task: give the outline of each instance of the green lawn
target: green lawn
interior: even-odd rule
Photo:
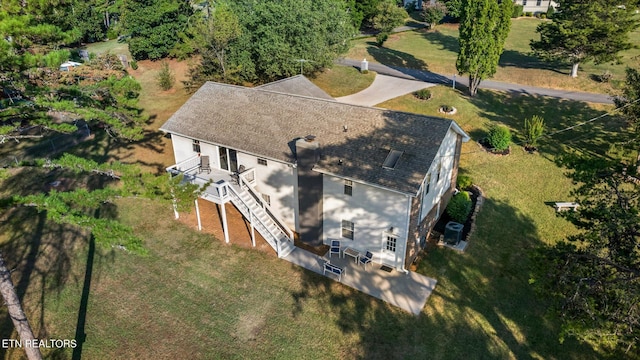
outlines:
[[[326,278],[294,266],[267,253],[231,246],[173,220],[170,206],[140,199],[121,199],[101,210],[102,216],[119,217],[144,239],[150,255],[141,258],[116,249],[90,248],[88,234],[46,221],[46,217],[27,207],[5,213],[0,224],[0,243],[32,325],[40,338],[73,339],[79,328],[86,336],[81,353],[84,359],[128,358],[373,359],[459,359],[463,358],[536,359],[596,359],[605,356],[569,338],[563,345],[557,341],[558,321],[544,317],[547,304],[535,296],[529,283],[528,251],[535,246],[553,243],[576,231],[566,220],[557,217],[549,202],[569,199],[572,183],[554,160],[566,151],[590,152],[607,156],[607,134],[620,128],[619,118],[606,118],[541,141],[539,154],[526,154],[519,145],[513,145],[510,156],[500,157],[485,153],[475,141],[483,137],[489,124],[499,122],[513,129],[517,143],[523,117],[538,113],[546,119],[549,133],[588,120],[611,107],[550,99],[481,91],[474,99],[448,87],[433,87],[433,99],[421,102],[410,94],[378,105],[382,107],[437,116],[440,105],[454,105],[459,112],[452,116],[473,139],[464,145],[460,172],[471,176],[487,196],[477,221],[477,229],[465,254],[437,248],[430,249],[417,269],[421,274],[438,279],[438,285],[418,318]],[[1,196],[39,191],[56,178],[74,179],[75,174],[63,172],[47,173],[28,167],[18,181],[0,181]],[[355,91],[366,85],[365,81],[352,88],[352,78],[369,79],[351,69],[340,69],[318,77],[329,86]],[[136,158],[148,164],[152,154],[164,160],[171,152],[158,141],[133,146],[124,161]],[[152,64],[141,74],[147,98],[155,92],[152,79]],[[14,328],[1,308],[0,337],[9,339]],[[71,358],[73,349],[46,352],[50,358]],[[20,358],[21,352],[0,349],[4,358]],[[90,286],[84,281],[87,268],[91,269]],[[112,147],[110,155],[119,157]]]
[[[335,65],[330,69],[318,74],[311,79],[316,85],[333,97],[339,97],[349,95],[360,91],[370,86],[375,78],[375,72],[369,72],[366,74],[361,74],[360,71],[352,67]]]
[[[636,48],[622,52],[622,64],[599,64],[587,63],[581,65],[578,79],[571,79],[568,75],[571,68],[567,65],[550,64],[541,61],[530,54],[529,42],[537,36],[534,28],[544,20],[530,18],[520,18],[512,21],[512,27],[494,80],[545,87],[598,92],[607,92],[620,85],[624,78],[624,70],[626,66],[639,66],[640,49]],[[375,47],[374,38],[354,39],[352,48],[346,57],[354,59],[366,58],[371,61],[397,66],[428,70],[438,73],[453,74],[457,72],[455,66],[458,50],[458,25],[445,24],[437,26],[435,30],[424,30],[405,32],[392,35],[382,48]],[[614,74],[610,84],[604,84],[593,80],[592,76],[601,74],[606,70]],[[640,45],[640,29],[630,34],[632,42]]]

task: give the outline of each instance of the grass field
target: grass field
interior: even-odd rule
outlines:
[[[337,65],[332,68],[325,71],[312,78],[312,81],[318,86],[326,91],[331,96],[335,98],[352,94],[363,90],[369,86],[375,78],[375,72],[370,72],[366,74],[362,74],[356,69],[352,67],[342,66]]]
[[[28,208],[5,213],[0,224],[0,242],[27,313],[38,337],[62,339],[85,338],[81,349],[46,351],[49,358],[68,359],[81,354],[84,359],[122,358],[153,359],[163,358],[280,359],[475,359],[599,359],[607,356],[571,339],[558,343],[558,320],[545,317],[546,303],[535,296],[529,283],[528,252],[533,247],[554,242],[575,231],[567,221],[557,217],[548,202],[566,200],[573,185],[555,159],[568,150],[606,155],[608,132],[616,132],[622,124],[615,118],[597,121],[555,137],[542,139],[537,154],[528,154],[515,144],[509,157],[489,155],[474,142],[484,136],[489,123],[503,123],[511,128],[518,143],[522,117],[539,114],[545,118],[550,132],[587,120],[610,108],[606,106],[482,91],[474,99],[448,87],[433,87],[433,99],[423,102],[409,95],[378,105],[387,108],[440,116],[436,109],[444,104],[455,106],[459,112],[452,116],[474,139],[463,146],[460,172],[471,176],[484,191],[487,198],[477,220],[477,230],[465,255],[438,248],[430,249],[417,271],[439,281],[421,316],[416,317],[319,275],[297,268],[273,255],[229,245],[174,220],[170,205],[139,199],[121,199],[101,211],[102,216],[117,217],[131,226],[150,252],[144,258],[115,249],[93,248],[86,233],[46,221],[46,216]],[[142,100],[149,115],[160,114],[149,125],[149,134],[157,134],[157,128],[185,94],[160,93],[153,81],[157,63],[143,64],[138,75],[144,88]],[[172,160],[171,149],[159,135],[160,142],[100,145],[109,157],[166,167]],[[25,180],[0,182],[2,196],[39,191],[52,179],[66,178],[75,182],[73,173],[44,173],[37,169],[26,168],[9,173]],[[330,77],[356,76],[337,70],[321,81],[346,88],[352,86],[350,81],[337,82]],[[0,312],[1,338],[10,338],[13,328],[5,313]],[[20,352],[0,348],[0,356],[20,359]]]
[[[537,36],[534,28],[544,20],[528,18],[520,18],[512,21],[512,27],[496,74],[494,80],[544,87],[607,93],[619,86],[624,79],[624,70],[626,66],[638,67],[640,63],[640,49],[636,48],[622,52],[622,64],[613,64],[609,63],[598,65],[591,63],[581,64],[578,78],[573,79],[568,76],[571,68],[567,65],[551,64],[543,62],[530,54],[529,42]],[[356,39],[347,57],[354,59],[366,58],[371,61],[390,65],[429,70],[437,73],[452,74],[457,73],[455,65],[458,51],[458,29],[456,24],[442,24],[434,30],[422,30],[405,32],[391,35],[383,48],[376,47],[373,38]],[[593,76],[602,74],[606,70],[614,74],[611,83],[601,83],[594,80]],[[631,33],[631,41],[635,44],[640,44],[640,29]]]

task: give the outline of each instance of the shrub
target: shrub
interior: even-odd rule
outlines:
[[[436,25],[440,23],[445,16],[447,11],[446,6],[440,2],[438,2],[433,5],[429,4],[424,6],[424,10],[422,14],[425,22],[429,24],[430,28],[433,29]]]
[[[533,15],[533,13],[531,12],[525,12],[525,16],[528,17],[532,17]]]
[[[612,79],[613,75],[610,71],[606,70],[601,75],[597,75],[596,77],[598,81],[603,83],[607,83]]]
[[[138,65],[136,60],[131,60],[130,63],[130,65],[133,70],[137,70],[138,69]]]
[[[419,99],[424,100],[429,100],[432,96],[431,91],[427,89],[421,89],[413,93],[414,96]]]
[[[471,187],[473,183],[471,177],[466,175],[460,175],[457,177],[456,186],[457,188],[462,190],[471,188]]]
[[[546,19],[547,17],[546,13],[542,13],[539,15],[541,19]]]
[[[553,6],[549,6],[547,11],[546,13],[546,17],[550,19],[553,18],[553,17],[555,13],[555,8]]]
[[[512,15],[511,17],[513,18],[517,18],[523,15],[523,5],[515,5],[514,3]]]
[[[388,39],[389,33],[387,32],[381,32],[376,35],[376,44],[378,47],[382,47],[384,43]]]
[[[157,76],[158,85],[161,89],[165,91],[170,89],[173,87],[175,80],[173,73],[169,67],[169,65],[166,61],[162,63],[160,71]]]
[[[472,202],[469,193],[465,191],[460,191],[457,195],[453,196],[448,205],[446,209],[447,214],[454,220],[460,223],[465,223],[471,211],[472,207]]]
[[[489,133],[487,139],[489,146],[495,149],[500,151],[505,150],[509,147],[511,140],[511,133],[507,127],[498,125],[494,125],[489,129]]]
[[[106,33],[107,39],[110,40],[116,39],[118,36],[116,32],[112,29],[108,29]]]
[[[524,121],[524,127],[523,127],[525,138],[526,144],[530,146],[536,146],[538,140],[542,135],[544,131],[544,119],[537,115],[535,115],[530,118],[526,118]]]
[[[369,72],[369,70],[362,70],[361,73],[364,74],[368,74]]]
[[[448,113],[453,111],[453,107],[448,105],[443,105],[441,108],[443,112]]]

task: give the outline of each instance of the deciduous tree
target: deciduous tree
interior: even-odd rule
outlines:
[[[639,25],[634,13],[635,7],[627,0],[616,1],[604,0],[583,1],[579,0],[559,0],[557,9],[551,22],[544,22],[537,26],[537,31],[540,35],[540,40],[531,40],[531,49],[545,60],[565,62],[571,64],[571,77],[577,77],[579,65],[584,62],[591,61],[597,64],[619,60],[619,52],[631,48],[632,44],[629,39],[629,33]]]
[[[499,4],[497,0],[463,0],[463,4],[459,30],[459,43],[460,51],[457,58],[456,66],[459,74],[469,74],[469,91],[471,96],[475,96],[479,85],[481,81],[494,75],[496,71],[500,56],[503,51],[505,41],[510,31],[513,2],[509,1],[503,1]]]
[[[382,46],[393,30],[395,28],[403,24],[408,15],[405,9],[397,6],[396,2],[392,0],[383,0],[377,7],[377,13],[373,19],[373,28],[379,31],[379,32],[376,36],[378,46]]]

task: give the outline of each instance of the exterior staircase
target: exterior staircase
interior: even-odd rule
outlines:
[[[293,238],[293,234],[282,221],[277,218],[264,203],[261,198],[248,184],[244,184],[239,191],[235,186],[229,186],[231,201],[236,207],[263,237],[275,251],[279,258],[285,257],[295,249]]]

